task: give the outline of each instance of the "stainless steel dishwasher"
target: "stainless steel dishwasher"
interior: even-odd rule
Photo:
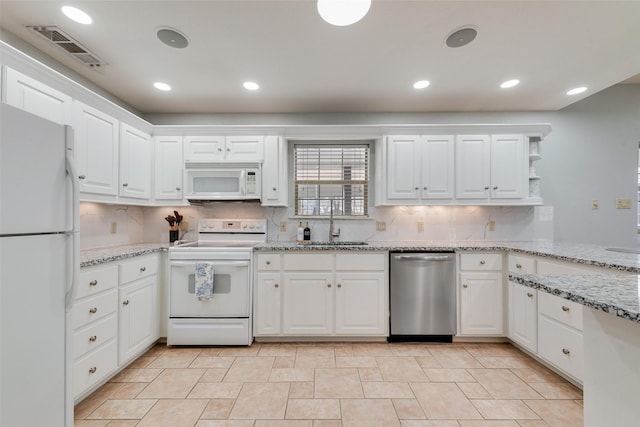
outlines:
[[[455,253],[414,253],[390,252],[390,334],[389,341],[428,341],[451,342],[456,332]]]

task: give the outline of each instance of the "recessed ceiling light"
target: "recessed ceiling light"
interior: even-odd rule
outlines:
[[[445,42],[448,47],[455,48],[464,46],[472,42],[476,38],[477,34],[477,28],[471,26],[468,26],[455,30],[447,36]]]
[[[156,82],[153,84],[156,89],[163,91],[169,91],[171,90],[171,86],[165,83],[160,82]]]
[[[337,26],[347,26],[355,23],[361,20],[368,12],[371,5],[371,0],[317,0],[317,9],[322,19],[331,24]]]
[[[413,85],[414,89],[423,89],[429,86],[430,84],[430,82],[426,80],[419,80],[421,81],[416,81]]]
[[[243,83],[244,88],[251,91],[254,91],[259,89],[259,85],[257,83],[249,81]]]
[[[186,35],[175,29],[168,27],[163,27],[158,29],[156,34],[159,40],[165,44],[171,47],[176,48],[185,48],[189,45],[189,41]]]
[[[519,84],[519,80],[517,79],[514,79],[503,82],[500,86],[502,88],[510,88],[515,86]]]
[[[567,91],[566,95],[574,95],[582,93],[586,91],[587,89],[587,87],[578,87]]]
[[[92,23],[92,18],[87,14],[81,10],[77,8],[70,6],[63,6],[61,9],[64,14],[70,19],[78,23],[87,25]]]

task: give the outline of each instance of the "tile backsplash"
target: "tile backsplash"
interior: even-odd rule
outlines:
[[[545,206],[530,207],[516,206],[398,206],[394,207],[370,207],[369,219],[355,220],[335,220],[335,227],[341,229],[340,240],[397,241],[463,240],[514,241],[553,240],[553,208]],[[268,219],[268,240],[273,241],[295,241],[299,219],[293,217],[292,209],[263,207],[256,203],[246,202],[216,202],[200,207],[145,207],[88,203],[81,203],[81,245],[82,249],[143,242],[169,242],[168,223],[163,219],[177,209],[183,217],[187,227],[180,234],[181,239],[192,240],[196,239],[195,229],[199,218],[209,218]],[[329,220],[309,220],[313,240],[328,240]],[[385,231],[377,231],[376,222],[384,222]],[[286,231],[280,231],[280,223],[286,224]],[[304,225],[308,220],[302,219]]]

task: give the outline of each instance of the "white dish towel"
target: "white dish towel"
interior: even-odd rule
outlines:
[[[214,286],[214,270],[213,265],[206,263],[196,263],[195,272],[195,293],[199,301],[208,301],[213,298]]]

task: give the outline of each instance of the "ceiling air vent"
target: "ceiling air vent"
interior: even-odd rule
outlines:
[[[52,43],[65,51],[77,60],[90,67],[95,68],[99,68],[106,65],[103,61],[71,37],[55,26],[30,26],[28,27]]]

